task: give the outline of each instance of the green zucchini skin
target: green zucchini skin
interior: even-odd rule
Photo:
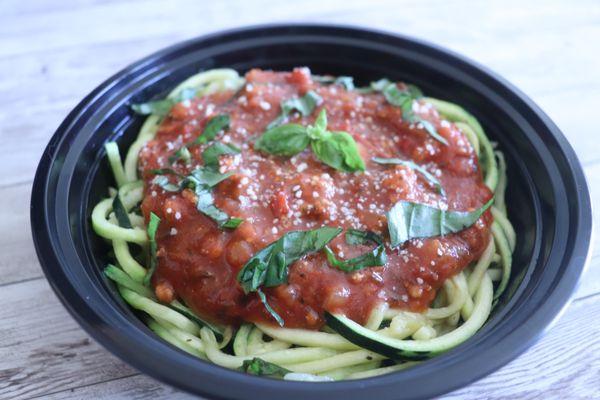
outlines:
[[[349,341],[363,348],[377,353],[397,361],[420,361],[428,359],[442,352],[422,351],[413,351],[396,347],[386,343],[386,338],[376,333],[365,328],[359,330],[349,326],[344,321],[345,317],[342,317],[326,312],[325,317],[328,326]],[[369,337],[364,334],[369,332]],[[368,331],[363,333],[362,330]]]

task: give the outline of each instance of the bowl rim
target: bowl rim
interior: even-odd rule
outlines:
[[[291,399],[326,395],[350,399],[364,397],[364,390],[371,390],[375,393],[400,389],[397,373],[359,380],[335,382],[326,384],[273,380],[246,375],[195,359],[194,372],[202,374],[210,380],[200,387],[194,380],[195,376],[151,363],[164,356],[170,366],[182,363],[191,368],[191,363],[182,362],[191,357],[156,338],[139,345],[152,350],[153,355],[141,354],[129,345],[135,344],[134,336],[136,332],[116,329],[119,323],[129,324],[128,328],[145,329],[141,322],[128,320],[125,315],[110,315],[122,311],[113,307],[109,312],[98,310],[94,301],[78,292],[72,284],[70,275],[61,266],[62,261],[49,232],[49,220],[45,209],[51,166],[55,161],[55,152],[66,133],[77,128],[74,124],[102,94],[108,93],[119,79],[164,57],[198,43],[230,36],[265,31],[292,29],[345,31],[402,40],[411,43],[420,49],[434,52],[471,67],[501,86],[526,105],[528,111],[538,117],[557,142],[570,168],[569,172],[579,188],[577,207],[579,228],[567,262],[569,273],[562,276],[549,295],[528,321],[505,337],[497,339],[497,344],[480,352],[487,357],[494,356],[491,364],[467,362],[469,372],[449,384],[433,381],[423,388],[402,388],[406,393],[406,398],[417,398],[441,394],[473,382],[506,364],[530,347],[564,312],[590,258],[592,227],[591,200],[585,175],[574,151],[560,130],[536,104],[517,88],[487,68],[461,55],[437,45],[405,35],[351,25],[329,24],[278,23],[247,26],[214,32],[171,45],[129,65],[106,80],[83,99],[68,115],[53,135],[42,156],[36,172],[31,195],[31,223],[33,239],[39,260],[46,277],[60,301],[88,334],[122,360],[153,377],[183,390],[213,398],[237,398],[251,387],[257,394],[280,395],[284,392]],[[430,370],[451,365],[443,354],[430,361]],[[499,351],[500,341],[510,345],[508,350]],[[220,380],[232,382],[231,387],[222,384]],[[412,369],[401,373],[407,375]],[[38,206],[41,201],[45,207]]]

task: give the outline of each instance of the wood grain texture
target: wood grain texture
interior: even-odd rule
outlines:
[[[116,396],[126,398],[191,398],[136,372],[121,363],[87,336],[58,304],[44,279],[10,286],[3,300],[4,306],[0,313],[3,324],[0,332],[7,355],[0,360],[0,398],[31,398],[41,396],[55,399],[110,398]],[[575,301],[542,339],[523,355],[491,375],[467,387],[442,397],[447,399],[492,398],[498,399],[545,398],[581,398],[596,399],[600,394],[600,359],[592,355],[600,353],[600,338],[597,329],[585,329],[589,323],[600,319],[600,293]],[[39,326],[51,326],[53,335],[49,338]]]
[[[29,183],[0,188],[0,220],[2,224],[0,230],[0,267],[0,287],[6,284],[41,277],[41,272],[32,241],[29,217],[29,201],[31,186],[30,182]]]
[[[556,0],[525,2],[515,0],[480,2],[461,0],[379,0],[307,0],[300,2],[283,2],[272,0],[236,0],[217,2],[178,0],[75,0],[62,2],[2,0],[0,9],[0,254],[0,398],[7,399],[51,398],[55,399],[126,398],[188,399],[186,395],[136,372],[96,344],[64,310],[45,281],[37,263],[29,225],[29,198],[34,171],[44,148],[55,129],[76,103],[103,80],[137,59],[173,43],[216,30],[251,24],[286,21],[354,24],[411,35],[442,45],[478,61],[507,78],[537,102],[563,130],[584,164],[594,198],[600,198],[600,144],[592,124],[600,99],[600,1],[584,0],[574,3]],[[442,398],[455,399],[511,399],[600,398],[600,243],[596,222],[595,247],[590,266],[575,296],[576,300],[556,324],[533,348],[494,374]],[[597,209],[593,220],[600,221]]]
[[[3,287],[1,297],[3,307],[0,308],[0,333],[2,353],[0,360],[0,398],[27,398],[133,374],[133,370],[122,363],[90,339],[62,307],[44,279],[30,281]]]

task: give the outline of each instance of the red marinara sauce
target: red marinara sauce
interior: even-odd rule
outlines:
[[[244,321],[276,323],[255,293],[245,294],[236,279],[237,273],[252,255],[290,230],[304,230],[327,226],[371,230],[384,236],[389,245],[385,213],[400,199],[458,210],[473,210],[485,204],[493,195],[484,183],[476,154],[463,133],[453,124],[442,119],[431,105],[420,101],[414,103],[413,112],[432,123],[449,144],[439,143],[421,127],[403,122],[401,108],[390,105],[380,93],[361,94],[336,84],[326,85],[315,82],[306,68],[298,68],[290,72],[251,70],[246,75],[246,84],[237,92],[220,93],[176,104],[161,124],[156,135],[140,152],[139,167],[146,184],[142,210],[147,222],[151,210],[161,218],[158,234],[158,266],[152,281],[160,301],[180,299],[207,320],[237,325]],[[263,288],[269,303],[284,320],[286,327],[317,329],[324,325],[324,311],[340,312],[363,324],[374,306],[384,301],[395,307],[418,312],[426,309],[443,283],[479,257],[489,241],[492,218],[489,210],[472,226],[458,233],[440,237],[411,240],[394,251],[387,247],[387,265],[347,273],[329,266],[322,252],[304,257],[290,266],[288,283],[272,288]],[[347,131],[354,137],[366,166],[366,172],[348,173],[338,171],[320,162],[309,149],[291,158],[263,154],[253,150],[253,142],[280,113],[282,100],[302,96],[311,89],[324,100],[308,118],[293,112],[289,122],[311,125],[322,108],[327,110],[329,131]],[[201,153],[207,145],[189,147],[193,162],[170,164],[167,158],[183,145],[194,140],[213,116],[228,113],[232,121],[229,129],[220,133],[215,140],[235,145],[242,150],[240,154],[220,157],[220,172],[235,171],[233,175],[214,188],[215,205],[230,215],[246,220],[235,230],[222,229],[196,209],[194,195],[189,189],[179,193],[166,192],[152,182],[154,169],[170,167],[185,175],[202,163]],[[371,157],[398,157],[411,160],[425,167],[442,183],[447,196],[444,200],[423,176],[404,166],[379,165],[371,161]],[[342,233],[329,244],[340,258],[354,257],[368,250],[371,246],[347,246]]]

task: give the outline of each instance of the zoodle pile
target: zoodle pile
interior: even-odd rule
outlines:
[[[91,218],[95,232],[110,244],[112,261],[103,270],[128,305],[132,307],[156,335],[187,353],[220,366],[262,376],[292,380],[319,381],[366,378],[403,369],[451,349],[474,335],[484,324],[508,283],[516,237],[505,208],[506,166],[504,156],[487,137],[479,122],[459,105],[423,96],[416,87],[383,79],[364,87],[355,87],[352,78],[311,75],[306,68],[287,73],[253,70],[242,78],[232,69],[212,69],[189,77],[161,100],[132,105],[133,111],[147,117],[124,159],[115,140],[104,146],[116,186],[94,207]]]

